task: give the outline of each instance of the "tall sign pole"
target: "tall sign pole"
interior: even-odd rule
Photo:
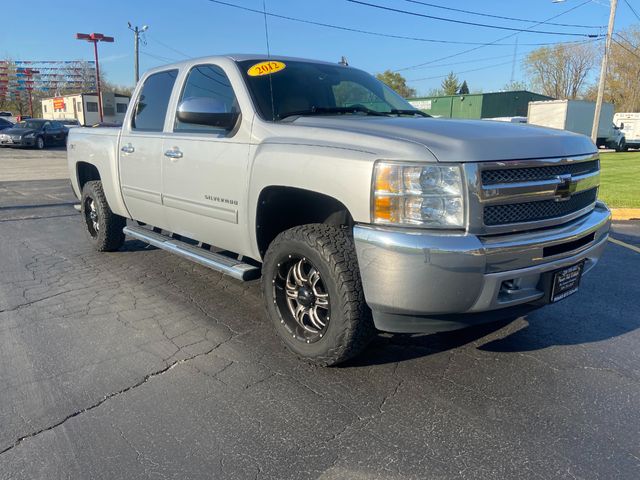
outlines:
[[[608,59],[610,52],[616,12],[617,6],[617,0],[610,0],[610,14],[607,34],[605,42],[605,47],[602,62],[597,97],[592,129],[591,138],[594,143],[597,143],[597,139],[603,100]]]
[[[98,55],[98,48],[97,46],[98,42],[104,42],[113,43],[115,38],[107,36],[100,33],[93,33],[89,34],[77,33],[76,38],[80,40],[84,40],[93,43],[94,47],[94,51],[96,71],[96,82],[98,101],[98,105],[100,121],[102,124],[103,120],[103,109],[102,102],[100,77]]]

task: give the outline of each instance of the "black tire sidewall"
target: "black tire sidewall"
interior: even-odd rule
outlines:
[[[44,149],[46,145],[45,144],[43,137],[39,136],[36,138],[35,147],[36,149],[40,150]]]
[[[81,211],[86,233],[91,242],[97,245],[104,243],[105,229],[104,221],[105,213],[103,210],[96,191],[97,185],[93,182],[87,182],[83,189],[81,203]],[[99,230],[95,236],[92,235],[89,229],[86,210],[88,201],[90,199],[94,201],[98,218]]]
[[[353,348],[356,343],[364,345],[369,341],[362,342],[354,336],[354,331],[366,325],[354,325],[358,322],[370,322],[370,318],[359,317],[345,307],[348,303],[359,299],[364,305],[364,299],[359,278],[359,272],[350,272],[347,279],[343,273],[336,274],[338,269],[334,269],[336,258],[331,254],[325,254],[321,249],[313,248],[303,239],[282,238],[278,237],[272,244],[265,258],[262,274],[263,275],[262,288],[268,314],[278,335],[289,349],[305,360],[321,365],[335,365],[359,353],[360,347]],[[277,264],[287,261],[290,254],[306,258],[319,272],[329,296],[330,308],[330,320],[322,338],[308,344],[294,338],[282,322],[281,314],[274,300],[274,287],[273,280],[278,268]],[[372,326],[369,331],[373,334],[374,330]],[[348,282],[350,288],[344,288]]]
[[[84,186],[82,190],[81,203],[81,210],[82,218],[87,236],[93,245],[94,249],[101,251],[114,251],[118,249],[124,241],[124,236],[122,229],[126,224],[126,220],[111,211],[104,195],[100,181],[89,181]],[[90,233],[86,212],[88,199],[93,199],[98,217],[99,230],[95,236]]]

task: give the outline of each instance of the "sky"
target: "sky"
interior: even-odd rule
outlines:
[[[338,62],[343,55],[351,65],[375,73],[390,69],[402,73],[419,95],[438,87],[448,71],[454,71],[461,81],[465,79],[472,91],[497,91],[511,80],[526,81],[521,62],[527,53],[538,47],[526,44],[587,41],[586,34],[605,33],[609,14],[609,2],[605,0],[455,0],[356,0],[387,8],[383,9],[346,0],[264,0],[267,12],[271,14],[387,35],[455,42],[496,43],[488,46],[429,42],[402,38],[392,38],[324,27],[271,16],[267,17],[270,53]],[[28,19],[24,21],[25,7],[20,1],[3,2],[2,17],[16,20],[0,22],[0,57],[16,60],[93,60],[92,45],[75,39],[75,34],[96,32],[115,37],[115,43],[99,45],[100,65],[109,81],[122,86],[133,86],[133,34],[126,25],[149,26],[140,49],[140,71],[187,58],[228,53],[267,53],[264,15],[205,0],[94,0],[90,2],[73,0],[30,0]],[[624,0],[619,0],[616,21],[616,32],[640,22]],[[388,10],[389,8],[465,22],[487,24],[504,28],[500,29],[450,22]],[[226,3],[262,11],[263,0],[222,0]],[[516,21],[476,15],[437,8],[432,5],[527,20]],[[535,25],[570,9],[574,10],[549,21],[579,26]],[[519,32],[522,29],[558,32],[572,35]],[[639,14],[640,0],[626,0]],[[584,24],[603,28],[583,28]]]

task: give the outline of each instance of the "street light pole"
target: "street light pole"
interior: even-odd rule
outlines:
[[[146,31],[149,27],[145,24],[141,29],[137,26],[133,27],[129,21],[128,23],[128,27],[134,34],[134,71],[135,83],[137,84],[139,80],[139,48],[140,34]]]
[[[93,43],[96,68],[96,84],[98,100],[98,104],[100,123],[103,123],[103,109],[101,93],[100,72],[99,67],[97,42],[104,42],[113,43],[115,38],[107,36],[100,33],[92,33],[90,34],[76,33],[76,39],[83,40]]]
[[[591,136],[592,142],[597,143],[598,130],[601,112],[602,107],[607,69],[608,59],[610,52],[616,12],[617,6],[617,0],[610,0],[610,14],[607,34],[605,42],[605,48],[603,56],[599,81],[597,97]]]

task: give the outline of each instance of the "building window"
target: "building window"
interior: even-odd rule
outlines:
[[[123,103],[116,103],[116,111],[119,115],[120,114],[126,113],[127,108],[127,104]]]
[[[87,102],[86,105],[86,111],[89,112],[98,112],[98,103],[96,102]]]
[[[42,106],[44,107],[44,113],[47,113],[47,105]]]

